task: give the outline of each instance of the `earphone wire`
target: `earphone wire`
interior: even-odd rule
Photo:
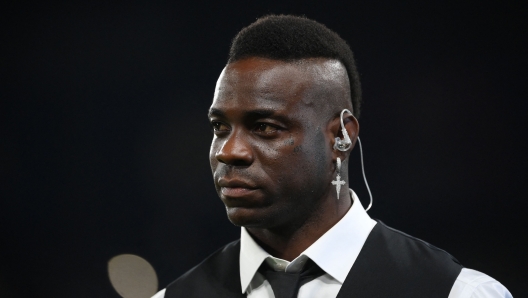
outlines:
[[[359,136],[357,138],[360,149],[360,153],[362,172],[365,184],[369,194],[370,198],[370,202],[368,206],[365,210],[366,211],[367,211],[372,208],[373,202],[373,197],[367,181],[364,166],[363,154],[361,142]]]
[[[343,140],[336,138],[336,144],[341,143],[349,145],[344,148],[340,148],[341,146],[334,145],[334,149],[342,151],[347,151],[351,147],[352,143],[349,137],[344,125],[344,121],[343,117],[345,112],[347,112],[352,115],[354,114],[347,109],[343,109],[340,114],[340,122],[343,135]],[[364,181],[370,197],[370,202],[368,206],[365,210],[366,211],[370,210],[373,204],[373,197],[369,186],[366,177],[364,166],[364,160],[363,156],[362,145],[359,136],[357,138],[359,144],[360,150],[361,165]]]

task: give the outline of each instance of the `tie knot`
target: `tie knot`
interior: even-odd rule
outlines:
[[[300,272],[293,272],[295,273],[280,271],[276,271],[265,262],[261,265],[258,271],[262,274],[270,284],[272,288],[276,298],[296,298],[300,287],[306,283],[324,274],[324,271],[312,261],[309,258]]]

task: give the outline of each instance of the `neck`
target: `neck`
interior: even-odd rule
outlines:
[[[346,195],[341,191],[340,200],[336,199],[335,195],[330,195],[316,208],[314,208],[312,213],[304,219],[296,222],[291,222],[284,226],[269,228],[246,228],[257,243],[272,256],[286,260],[291,261],[297,257],[331,228],[347,213],[351,206],[352,202],[348,193],[348,189],[345,184]]]

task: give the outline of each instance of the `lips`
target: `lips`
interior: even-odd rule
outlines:
[[[245,197],[249,196],[259,188],[257,186],[250,182],[245,181],[237,179],[232,179],[220,178],[218,181],[218,186],[220,186],[221,191],[222,195],[226,197],[237,198]]]
[[[253,191],[254,193],[254,189],[242,188],[238,188],[222,187],[221,190],[221,192],[224,196],[229,197],[244,197],[250,195]]]
[[[245,180],[233,179],[221,178],[218,180],[218,184],[220,187],[239,188],[256,189],[257,187],[252,183],[244,181]]]

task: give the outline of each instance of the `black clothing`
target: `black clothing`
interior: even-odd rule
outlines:
[[[391,228],[379,221],[369,235],[362,249],[342,286],[337,298],[353,297],[358,298],[383,298],[387,297],[418,298],[447,298],[455,281],[463,268],[456,259],[446,252],[433,246],[428,243]],[[214,253],[201,263],[170,284],[166,289],[165,298],[188,297],[216,297],[220,298],[245,297],[241,290],[239,264],[240,243],[238,239]]]

